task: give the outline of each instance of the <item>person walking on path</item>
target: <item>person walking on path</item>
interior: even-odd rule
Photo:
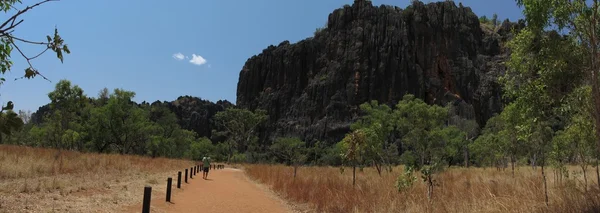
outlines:
[[[208,174],[210,166],[210,157],[204,157],[203,160],[203,179],[207,180],[206,179],[208,178]]]

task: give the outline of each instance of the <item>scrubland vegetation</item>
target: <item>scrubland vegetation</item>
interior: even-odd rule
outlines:
[[[537,171],[525,166],[517,168],[514,177],[509,170],[498,170],[494,168],[450,168],[438,175],[432,199],[427,198],[427,186],[418,173],[414,173],[415,181],[411,186],[399,191],[397,185],[399,175],[403,172],[403,167],[394,167],[392,173],[384,172],[379,176],[376,169],[372,167],[364,168],[362,172],[357,172],[356,186],[352,187],[352,173],[346,169],[343,173],[338,167],[302,167],[298,169],[297,178],[293,179],[293,171],[291,167],[271,165],[245,165],[245,171],[251,178],[267,185],[278,194],[305,209],[309,209],[319,212],[596,212],[600,210],[600,192],[595,182],[584,191],[583,175],[574,167],[569,167],[570,176],[561,180],[550,177],[548,181],[550,205],[545,206],[544,186],[540,179],[539,167]]]

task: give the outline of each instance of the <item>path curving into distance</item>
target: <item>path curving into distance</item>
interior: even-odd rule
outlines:
[[[283,201],[254,183],[249,181],[242,170],[229,168],[219,170],[212,170],[210,171],[208,180],[202,179],[202,173],[198,173],[193,179],[188,179],[188,183],[182,183],[182,188],[178,189],[176,185],[176,178],[173,182],[171,203],[165,202],[165,193],[152,191],[151,212],[188,213],[198,212],[207,213],[227,213],[231,212],[242,213],[284,213],[292,211]],[[141,199],[139,204],[125,208],[123,212],[141,212],[142,208]],[[144,193],[142,188],[139,193]]]

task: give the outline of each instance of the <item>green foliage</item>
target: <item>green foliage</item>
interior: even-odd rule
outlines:
[[[403,136],[402,141],[404,145],[411,147],[414,153],[419,159],[418,164],[418,168],[424,165],[434,163],[435,160],[442,160],[446,156],[445,147],[452,138],[449,134],[453,134],[453,131],[445,130],[448,113],[447,109],[436,105],[429,105],[421,100],[416,98],[412,95],[408,94],[397,104],[394,113],[397,129]]]
[[[19,130],[23,128],[24,124],[22,119],[18,117],[18,116],[15,112],[11,110],[6,110],[8,111],[0,111],[0,143],[3,143],[3,139],[2,135],[10,136],[10,135]]]
[[[202,158],[207,156],[213,158],[211,159],[216,159],[215,152],[216,147],[215,147],[209,139],[206,138],[202,138],[198,140],[194,140],[190,146],[189,150],[186,154],[187,157],[194,160],[201,160]]]
[[[361,112],[364,114],[359,120],[351,125],[351,130],[355,131],[359,130],[365,133],[365,144],[361,148],[364,153],[361,154],[363,158],[362,161],[370,161],[374,162],[380,172],[380,164],[389,164],[392,160],[393,156],[390,156],[396,152],[397,152],[397,145],[389,143],[391,134],[392,134],[395,128],[394,120],[389,118],[392,117],[392,111],[390,107],[384,104],[380,104],[376,101],[372,101],[360,105]]]
[[[243,163],[247,161],[246,159],[246,155],[242,153],[236,153],[231,157],[229,158],[229,162],[234,163]]]
[[[197,138],[196,132],[182,129],[178,123],[180,119],[170,110],[162,105],[138,105],[132,100],[135,96],[134,92],[120,89],[116,89],[111,93],[106,89],[102,90],[98,98],[88,98],[79,87],[66,80],[60,80],[53,91],[49,93],[50,102],[50,111],[39,125],[30,124],[28,128],[20,132],[18,137],[26,141],[20,143],[35,146],[52,147],[84,151],[146,155],[154,157],[187,158],[198,160],[202,156],[212,156],[216,159],[223,159],[224,146],[216,146],[207,138]],[[22,122],[15,114],[13,117]]]
[[[292,165],[296,166],[304,163],[307,159],[306,153],[307,153],[305,142],[304,142],[298,138],[277,138],[274,142],[270,147],[270,149],[276,157],[278,157],[280,161],[282,161],[289,165]]]
[[[233,156],[235,148],[240,152],[245,152],[249,150],[256,152],[257,147],[256,143],[258,139],[256,132],[256,129],[267,120],[268,117],[265,110],[257,110],[253,112],[243,109],[228,108],[224,111],[219,112],[214,116],[215,123],[221,128],[225,130],[220,133],[228,138],[226,142],[229,146],[229,159]]]
[[[406,190],[412,187],[414,183],[417,179],[414,175],[413,167],[407,166],[408,167],[404,167],[404,171],[397,179],[395,185],[398,191],[401,192]]]

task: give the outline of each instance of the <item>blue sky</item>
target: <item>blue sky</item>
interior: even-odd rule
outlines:
[[[16,77],[21,76],[27,65],[17,52],[13,52],[14,65],[11,73],[6,74],[7,82],[0,89],[0,102],[4,104],[10,100],[14,101],[16,110],[22,109],[35,111],[40,106],[49,102],[47,95],[60,79],[67,79],[78,85],[90,96],[96,96],[102,88],[121,88],[137,92],[135,101],[173,100],[182,95],[191,95],[214,101],[225,99],[235,102],[239,72],[248,58],[259,53],[270,44],[276,45],[285,40],[296,42],[312,35],[315,29],[325,24],[329,13],[345,4],[352,4],[353,0],[184,0],[170,1],[148,0],[62,0],[58,2],[51,2],[37,8],[24,16],[25,22],[16,30],[15,35],[32,40],[44,40],[45,35],[52,34],[55,25],[73,53],[66,55],[63,64],[50,52],[32,62],[51,82],[40,79],[11,81]],[[523,16],[513,0],[462,0],[463,5],[470,6],[478,16],[498,14],[500,19],[515,20]],[[404,8],[410,0],[372,0],[374,5],[395,5]],[[24,44],[23,49],[26,53],[35,54],[40,48]],[[180,52],[184,59],[178,60],[173,56]],[[36,1],[23,0],[24,4],[30,5]],[[190,62],[195,54],[195,64]],[[2,15],[3,21],[7,15]]]

